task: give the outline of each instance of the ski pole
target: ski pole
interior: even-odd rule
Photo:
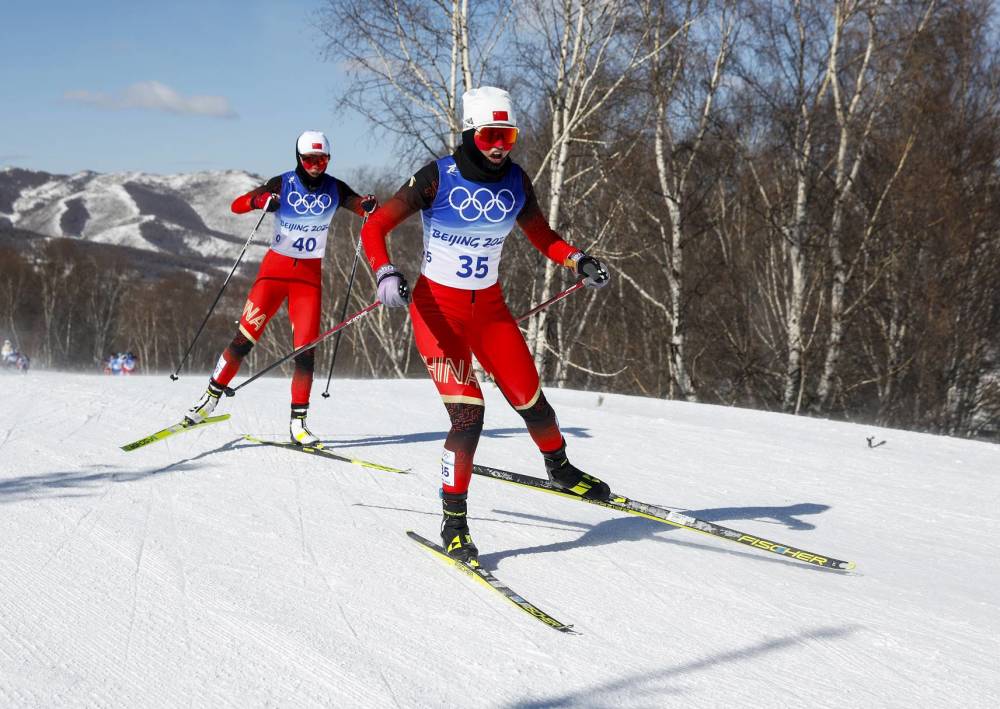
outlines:
[[[350,297],[355,277],[362,244],[360,231],[359,234],[354,259],[340,318],[342,322],[346,316],[348,305],[349,307]],[[332,374],[337,356],[341,339],[342,332],[338,331],[335,340],[325,389],[322,393],[322,398],[330,398],[329,390],[332,378]],[[370,213],[366,212],[362,222],[361,228],[363,229],[368,219]]]
[[[572,286],[564,290],[545,301],[535,306],[521,316],[517,318],[515,322],[519,323],[540,311],[561,300],[577,290],[584,286],[585,279],[581,279]]]
[[[170,376],[171,380],[175,381],[179,379],[178,375],[214,310],[252,241],[264,217],[268,213],[267,209],[272,199],[272,195],[269,195],[262,210],[261,216],[250,234],[230,272],[217,295],[176,369]]]
[[[291,358],[318,345],[329,337],[362,318],[382,304],[377,300],[320,335],[310,342],[296,348],[291,352],[268,366],[234,388],[225,387],[224,391],[227,396],[234,396],[236,392]]]

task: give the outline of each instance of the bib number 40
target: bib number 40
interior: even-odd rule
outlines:
[[[486,278],[489,270],[489,256],[477,256],[474,263],[472,256],[464,255],[459,256],[460,268],[455,274],[462,278],[474,277],[478,279]]]
[[[314,251],[317,245],[317,240],[313,237],[303,238],[305,237],[301,237],[292,242],[292,247],[301,252],[303,251],[310,252]]]

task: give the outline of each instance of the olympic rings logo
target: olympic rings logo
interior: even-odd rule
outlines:
[[[459,215],[464,221],[473,222],[483,218],[492,223],[502,222],[511,212],[515,205],[515,197],[509,189],[504,188],[495,193],[484,187],[477,189],[472,193],[463,186],[456,186],[451,191],[448,198],[449,204]]]
[[[298,214],[303,215],[309,213],[316,215],[321,215],[332,205],[332,198],[327,194],[302,194],[297,191],[288,192],[287,202],[294,210]]]

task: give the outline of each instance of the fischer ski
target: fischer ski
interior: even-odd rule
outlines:
[[[735,542],[821,567],[839,570],[851,570],[855,568],[854,562],[841,560],[807,551],[692,517],[677,511],[641,502],[613,493],[609,501],[584,498],[562,489],[548,480],[481,465],[475,464],[472,473],[525,487],[540,490],[567,498],[639,516],[673,526],[699,532]]]
[[[329,459],[353,464],[380,471],[401,474],[409,474],[409,470],[384,465],[361,459],[353,458],[332,452],[321,445],[313,446],[303,446],[283,441],[270,441],[259,439],[250,435],[243,435],[244,439],[253,443],[284,448],[301,452]]]
[[[211,416],[198,423],[193,424],[189,424],[183,421],[163,429],[143,438],[127,444],[120,446],[121,450],[128,452],[164,439],[175,434],[195,429],[210,424],[228,420],[231,416],[229,413],[216,416]]]
[[[443,560],[477,581],[486,587],[498,593],[524,612],[548,626],[565,633],[578,635],[571,625],[564,624],[533,605],[499,580],[491,573],[477,564],[471,564],[450,557],[440,545],[430,541],[413,531],[407,531],[407,535],[416,542]]]

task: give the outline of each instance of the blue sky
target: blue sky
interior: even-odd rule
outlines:
[[[0,30],[0,164],[67,174],[85,169],[107,172],[137,170],[164,174],[212,169],[242,169],[268,176],[293,168],[295,136],[304,129],[323,129],[334,143],[330,173],[343,174],[367,165],[392,168],[390,150],[357,114],[336,110],[336,97],[347,79],[335,63],[323,60],[325,40],[317,28],[315,15],[321,0],[295,3],[217,0],[170,0],[160,3],[111,0],[80,2],[5,2]]]

